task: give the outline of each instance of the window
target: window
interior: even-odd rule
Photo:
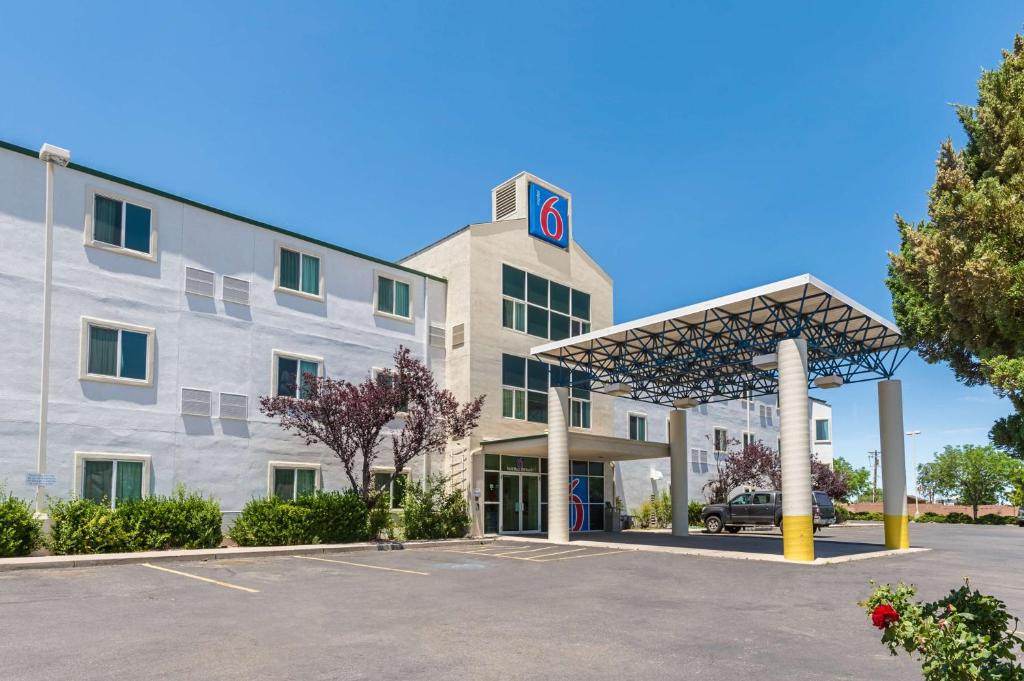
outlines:
[[[691,451],[691,467],[694,473],[707,473],[709,470],[708,455],[708,450],[693,448]]]
[[[405,319],[411,319],[410,290],[409,283],[378,275],[377,280],[375,310],[380,313]]]
[[[502,354],[502,417],[539,423],[547,423],[547,392],[549,384],[549,367],[542,362],[512,355]]]
[[[756,493],[753,495],[752,504],[771,504],[772,502],[771,493],[761,492],[763,493]]]
[[[569,371],[553,366],[549,368],[552,374],[552,385],[565,385],[568,378],[570,405],[570,426],[583,429],[590,429],[592,410],[591,403],[590,376],[585,372],[575,370]]]
[[[645,415],[633,414],[628,414],[629,434],[629,440],[647,441],[647,419]]]
[[[587,530],[592,531],[600,531],[604,529],[604,466],[603,462],[572,460],[570,464],[570,481],[575,478],[585,479],[587,494],[581,501],[588,505],[586,510],[587,518]],[[547,504],[542,502],[542,514],[546,519]],[[542,485],[546,491],[547,475],[542,475]],[[542,497],[544,502],[548,501],[546,497]],[[580,489],[578,484],[576,490]]]
[[[728,447],[728,438],[726,429],[718,428],[714,428],[714,449],[716,453],[721,453],[726,451]]]
[[[153,346],[155,331],[151,328],[87,318],[82,318],[82,351],[80,375],[82,379],[141,385],[151,385]]]
[[[322,300],[322,283],[321,262],[318,256],[279,246],[278,251],[277,284],[278,288]]]
[[[382,472],[374,472],[374,488],[378,491],[387,491],[390,499],[390,505],[392,509],[397,509],[401,508],[404,501],[404,495],[408,482],[408,474],[405,472],[399,474],[392,479],[393,472]]]
[[[129,254],[142,255],[152,259],[155,252],[155,231],[153,227],[153,210],[146,206],[94,192],[93,196],[91,232],[88,244],[122,252]]]
[[[750,505],[753,496],[749,493],[743,493],[731,499],[729,503],[735,505]]]
[[[815,419],[815,437],[816,441],[829,441],[830,439],[829,419]]]
[[[767,405],[759,405],[759,415],[762,428],[775,426],[773,418],[774,414],[774,409]]]
[[[743,432],[743,447],[745,448],[750,445],[754,444],[755,439],[752,433],[748,432]]]
[[[503,265],[502,276],[502,323],[503,327],[546,339],[559,340],[590,331],[590,295],[508,265]]]
[[[82,498],[114,507],[120,502],[145,498],[149,493],[150,457],[146,455],[94,453],[76,453],[76,489]]]
[[[271,462],[269,466],[269,493],[285,501],[293,501],[304,495],[312,494],[320,488],[320,464],[295,464],[284,462]]]
[[[322,358],[300,355],[294,355],[273,351],[273,378],[274,394],[278,396],[298,397],[303,399],[308,388],[306,375],[323,376],[323,362]]]

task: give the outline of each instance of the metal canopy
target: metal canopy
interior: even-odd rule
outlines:
[[[534,347],[530,354],[572,370],[573,385],[607,393],[612,384],[625,384],[633,399],[670,405],[676,398],[691,397],[702,403],[778,393],[778,370],[757,368],[751,363],[755,356],[773,354],[780,339],[803,337],[808,345],[809,385],[822,376],[841,376],[845,384],[891,378],[907,354],[897,326],[808,274],[803,275],[563,340]]]

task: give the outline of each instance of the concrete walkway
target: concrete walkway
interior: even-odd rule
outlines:
[[[706,557],[788,563],[783,556],[782,537],[780,533],[766,532],[748,532],[714,535],[696,532],[684,537],[676,537],[667,531],[631,530],[622,533],[598,532],[574,534],[571,538],[572,545],[609,549],[644,551]],[[903,555],[930,550],[922,547],[899,550],[885,549],[884,544],[871,541],[878,530],[871,525],[862,527],[863,532],[837,533],[830,530],[827,536],[816,537],[814,544],[816,559],[810,562],[794,563],[802,565],[827,565],[874,558]],[[545,535],[502,537],[497,541],[536,542],[549,542]]]

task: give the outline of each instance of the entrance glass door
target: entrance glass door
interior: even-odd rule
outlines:
[[[540,530],[540,498],[539,477],[535,476],[523,476],[522,481],[522,500],[521,504],[522,512],[522,532],[535,532]]]
[[[501,526],[499,531],[505,533],[520,531],[520,515],[521,511],[520,496],[520,475],[503,475],[501,477]]]
[[[520,533],[539,532],[541,527],[540,508],[540,477],[536,475],[502,473],[501,478],[501,522],[499,533]]]

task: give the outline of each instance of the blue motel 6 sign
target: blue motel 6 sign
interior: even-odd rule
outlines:
[[[564,249],[568,249],[569,237],[569,207],[567,198],[557,194],[537,184],[531,183],[528,186],[529,214],[529,234]]]

